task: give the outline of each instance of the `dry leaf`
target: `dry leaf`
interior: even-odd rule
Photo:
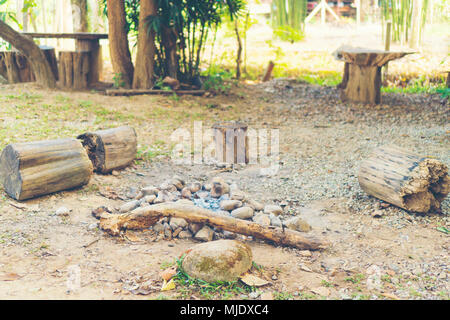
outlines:
[[[247,273],[240,277],[240,280],[244,283],[249,286],[260,287],[269,284],[269,282],[265,280],[251,274]]]
[[[175,289],[176,285],[173,279],[168,282],[164,280],[164,282],[162,286],[161,291],[167,291]]]
[[[0,274],[0,281],[14,281],[19,279],[23,277],[15,273],[7,273],[5,274]]]
[[[173,278],[172,277],[176,275],[177,271],[177,267],[174,266],[166,269],[160,274],[164,281],[168,281]]]

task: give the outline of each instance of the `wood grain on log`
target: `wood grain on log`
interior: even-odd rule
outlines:
[[[7,194],[17,200],[23,200],[81,186],[88,183],[92,174],[93,168],[85,150],[79,141],[75,139],[62,139],[58,140],[10,144],[3,151],[0,157],[0,178]]]
[[[420,156],[409,151],[395,146],[385,146],[376,149],[370,157],[362,162],[359,172],[358,178],[361,188],[370,195],[395,205],[409,211],[418,212],[427,212],[434,209],[439,209],[441,203],[450,191],[450,180],[447,166],[438,160]]]
[[[122,214],[102,215],[100,218],[100,226],[103,230],[112,235],[119,235],[121,230],[127,229],[140,230],[148,228],[164,217],[171,217],[182,218],[191,223],[204,223],[219,229],[250,236],[260,239],[271,241],[277,244],[282,245],[295,247],[300,249],[317,250],[327,247],[327,242],[312,236],[303,234],[293,230],[274,227],[267,227],[256,223],[217,214],[209,210],[192,205],[176,203],[163,203],[139,208],[127,214]]]
[[[350,101],[363,103],[378,104],[381,102],[381,67],[373,66],[367,66],[355,64],[348,64],[348,72],[340,86],[341,90],[341,99],[344,101]]]
[[[95,171],[102,173],[110,173],[112,170],[124,168],[132,163],[136,156],[137,150],[137,139],[135,131],[132,127],[126,126],[86,133],[76,137],[81,140],[83,145],[86,149],[89,156],[93,164]]]

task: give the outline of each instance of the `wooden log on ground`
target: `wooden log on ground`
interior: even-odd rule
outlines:
[[[7,194],[17,200],[24,200],[64,190],[70,189],[84,185],[88,183],[93,171],[92,165],[82,144],[77,139],[61,139],[57,140],[23,143],[17,143],[6,146],[0,157],[0,178]]]
[[[220,122],[216,123],[212,126],[215,145],[215,154],[216,160],[222,163],[236,164],[239,163],[249,163],[249,150],[247,132],[248,126],[242,122],[230,121],[228,122]]]
[[[89,51],[63,51],[59,53],[59,79],[61,87],[76,89],[76,90],[89,88],[90,82],[90,64],[91,55]]]
[[[174,90],[176,91],[168,90],[145,89],[111,89],[106,91],[106,95],[113,96],[123,96],[146,95],[174,95],[172,94],[181,95],[186,95],[201,96],[205,94],[206,90]]]
[[[78,139],[82,140],[82,143],[86,150],[96,172],[104,173],[108,173],[114,170],[123,168],[131,164],[136,157],[137,149],[137,139],[135,131],[132,127],[126,126],[121,127],[85,133],[77,137]]]
[[[250,236],[260,239],[271,241],[280,245],[295,247],[300,249],[317,250],[327,247],[327,242],[312,236],[288,229],[284,229],[276,227],[269,227],[248,221],[225,216],[217,214],[209,210],[192,205],[176,203],[163,203],[139,208],[125,214],[108,214],[100,216],[100,228],[112,235],[119,235],[121,230],[129,229],[134,230],[140,230],[148,228],[164,217],[172,217],[181,218],[192,223],[204,223],[217,228],[228,231]]]
[[[361,188],[370,195],[409,211],[426,213],[431,210],[439,210],[441,201],[443,201],[450,191],[450,180],[447,166],[438,160],[421,156],[396,146],[384,146],[375,150],[372,155],[361,163],[358,178]]]

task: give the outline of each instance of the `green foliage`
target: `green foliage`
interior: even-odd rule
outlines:
[[[274,30],[274,34],[281,39],[292,42],[301,41],[304,37],[304,22],[307,15],[307,0],[273,0],[271,9],[272,21],[272,26]]]
[[[113,79],[114,83],[114,87],[116,88],[120,88],[125,86],[125,81],[123,79],[123,74],[121,73],[115,73]]]
[[[212,92],[216,94],[224,94],[228,93],[231,88],[231,84],[230,82],[233,77],[232,72],[214,65],[212,65],[206,72],[202,73],[203,83],[203,89]]]

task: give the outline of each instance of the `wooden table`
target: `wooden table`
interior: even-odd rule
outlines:
[[[337,59],[345,62],[344,73],[342,83],[338,86],[341,90],[341,99],[344,101],[349,101],[362,103],[377,104],[381,103],[381,68],[387,63],[392,60],[398,59],[414,52],[397,52],[367,49],[365,48],[343,47],[336,50],[335,54]]]
[[[89,83],[95,83],[99,81],[100,75],[102,68],[102,59],[100,43],[99,44],[100,39],[108,39],[108,34],[98,33],[43,33],[28,32],[22,33],[33,38],[72,39],[74,39],[76,44],[76,51],[91,51],[91,71],[89,75]]]

